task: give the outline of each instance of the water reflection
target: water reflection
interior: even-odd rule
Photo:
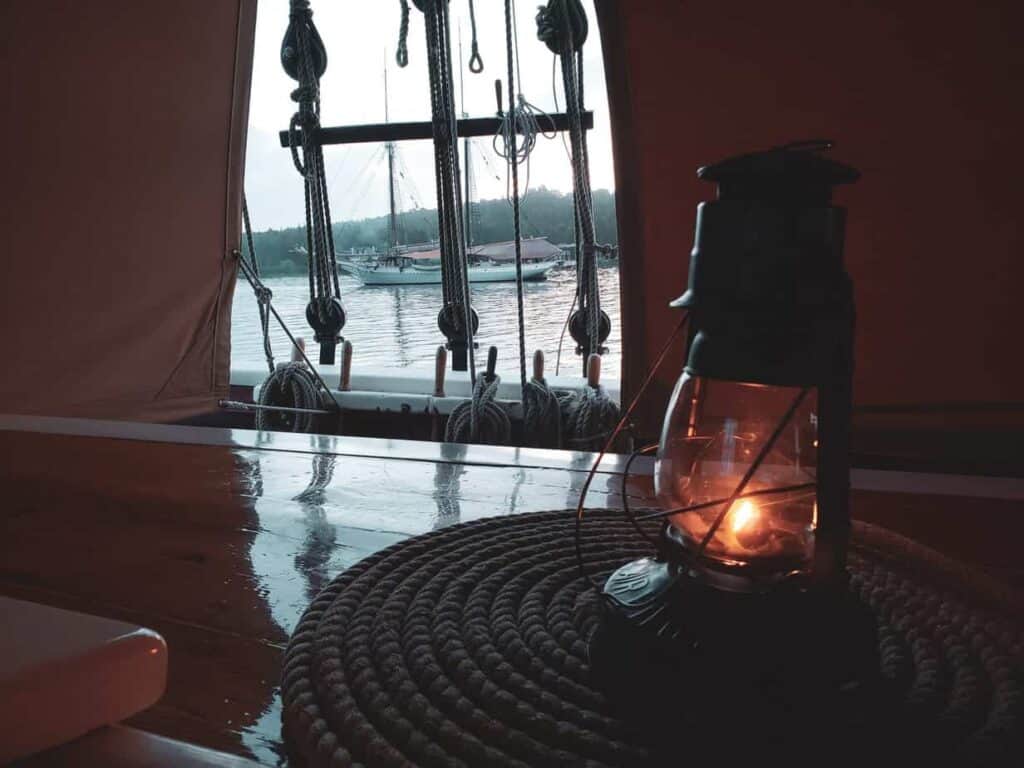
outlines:
[[[447,461],[435,465],[434,487],[433,498],[436,505],[436,513],[432,528],[436,530],[461,521],[460,497],[461,493],[461,477],[467,470],[463,463],[468,447],[462,444],[442,444],[442,453]]]
[[[277,678],[277,669],[267,668],[261,672],[261,676],[248,681],[251,685],[251,691],[236,703],[225,697],[224,704],[233,706],[227,725],[237,731],[242,744],[251,757],[266,765],[287,766],[287,754],[278,736],[280,732],[281,710],[279,689],[268,683]],[[265,488],[262,466],[258,452],[233,451],[235,466],[234,482],[237,486],[238,496],[247,503],[252,520],[247,526],[254,533],[248,550],[248,561],[252,568],[253,581],[257,588],[255,601],[246,607],[247,611],[262,611],[268,615],[268,631],[263,635],[282,644],[286,641],[290,627],[283,623],[274,610],[272,596],[277,587],[274,579],[258,566],[266,559],[260,555],[268,537],[261,535],[258,506]]]
[[[294,562],[297,572],[306,582],[306,597],[311,601],[329,582],[328,565],[337,542],[337,531],[335,526],[328,521],[324,507],[327,486],[331,483],[337,459],[333,454],[315,454],[312,459],[312,468],[309,486],[293,499],[300,503],[307,532],[299,552],[295,554]]]
[[[589,453],[575,452],[571,454],[569,465],[570,470],[575,470],[572,474],[566,500],[566,508],[575,510],[578,505],[581,493],[588,474],[593,467],[595,455]],[[594,501],[598,494],[593,493],[598,490],[602,478],[597,474],[591,484],[586,502],[588,506],[593,505]]]
[[[411,364],[412,359],[409,353],[410,341],[405,325],[405,313],[403,309],[403,303],[404,288],[396,286],[391,289],[394,303],[393,314],[395,321],[395,332],[398,349],[398,362],[400,367],[406,367]]]
[[[433,360],[437,345],[444,342],[435,321],[443,299],[440,285],[364,287],[347,274],[341,278],[347,320],[344,335],[356,348],[355,364],[388,367],[428,366]],[[553,272],[546,281],[526,283],[524,298],[528,349],[543,349],[553,371],[559,340],[575,291],[575,272]],[[482,346],[497,345],[502,352],[498,360],[502,371],[514,371],[518,340],[514,283],[473,284],[473,303],[481,318],[477,340]],[[263,365],[263,352],[256,305],[251,289],[242,282],[236,292],[232,310],[232,366],[258,368]],[[309,283],[304,276],[268,278],[265,282],[273,290],[275,306],[295,334],[311,336],[305,317]],[[620,334],[618,273],[615,268],[600,269],[602,307],[613,321],[604,367],[609,371],[619,371]],[[562,374],[578,375],[580,363],[567,336],[562,355]],[[279,357],[288,351],[287,337],[272,323],[272,344]]]

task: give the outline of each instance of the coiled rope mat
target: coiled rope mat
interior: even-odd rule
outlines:
[[[607,699],[591,685],[586,642],[599,622],[600,604],[579,574],[573,548],[573,515],[565,511],[507,516],[458,525],[400,543],[370,557],[341,574],[315,600],[301,619],[286,652],[282,688],[285,732],[295,763],[313,766],[493,766],[646,765],[652,757],[630,728],[613,716]],[[853,588],[878,616],[882,680],[908,724],[925,722],[957,756],[957,764],[1020,764],[1024,681],[1020,598],[998,584],[904,538],[875,527],[856,524],[850,558]],[[586,561],[599,577],[650,549],[618,512],[590,512],[582,533]],[[681,754],[687,742],[680,734]]]

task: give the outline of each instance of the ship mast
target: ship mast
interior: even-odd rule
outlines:
[[[395,162],[395,142],[387,142],[385,146],[388,161],[389,195],[389,255],[393,256],[397,253],[398,245],[398,229],[396,205]],[[387,64],[385,62],[384,74],[385,123],[389,123],[388,74]]]

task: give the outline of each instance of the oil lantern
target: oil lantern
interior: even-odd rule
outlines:
[[[847,593],[845,558],[849,529],[849,435],[854,311],[851,284],[842,262],[846,210],[831,203],[835,186],[856,181],[859,172],[823,156],[828,142],[804,142],[731,158],[699,170],[698,177],[717,185],[717,199],[699,204],[687,291],[671,304],[689,311],[687,357],[666,412],[655,466],[655,487],[662,523],[658,554],[623,565],[609,577],[604,587],[618,652],[624,643],[666,643],[723,663],[705,666],[733,673],[732,682],[753,680],[769,670],[788,679],[840,680],[850,674],[848,644],[869,648],[871,630]],[[826,658],[833,674],[821,675]]]

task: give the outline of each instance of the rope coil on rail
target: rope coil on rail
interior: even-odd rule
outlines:
[[[527,382],[523,395],[523,446],[546,448],[562,448],[562,416],[559,396],[549,387],[544,375],[544,354],[538,349],[534,356],[534,369],[532,378]]]
[[[894,533],[855,523],[850,557],[851,591],[875,614],[879,628],[879,679],[862,701],[830,726],[830,742],[815,727],[832,711],[824,701],[805,702],[794,714],[776,713],[789,726],[769,733],[767,741],[752,740],[752,723],[725,723],[726,739],[701,754],[691,717],[700,717],[702,702],[682,691],[675,705],[679,718],[670,755],[659,757],[643,732],[597,684],[588,656],[588,643],[601,621],[601,603],[578,571],[572,544],[573,515],[563,511],[491,518],[450,527],[391,546],[343,572],[314,600],[299,622],[285,654],[282,681],[283,717],[288,744],[312,768],[354,766],[608,766],[680,765],[680,756],[728,758],[743,748],[773,763],[819,764],[823,753],[862,758],[865,764],[1013,765],[1024,744],[1024,663],[1020,597]],[[589,563],[601,575],[650,552],[649,545],[618,512],[592,511],[581,542]]]
[[[587,382],[581,391],[563,397],[560,401],[563,416],[565,441],[566,447],[582,451],[601,451],[612,434],[621,418],[620,408],[600,383],[601,367],[601,357],[593,353],[587,359]]]
[[[289,408],[305,410],[322,410],[326,404],[326,398],[322,395],[319,383],[309,368],[302,362],[280,363],[261,385],[259,394],[258,403],[263,406],[283,406]],[[256,429],[263,430],[289,431],[304,433],[316,432],[317,418],[315,414],[296,412],[278,412],[270,408],[256,411]]]
[[[447,423],[445,433],[445,441],[451,443],[478,443],[496,445],[508,445],[511,439],[511,422],[507,411],[495,401],[501,378],[495,374],[497,348],[492,346],[489,351],[486,373],[476,379],[470,399],[459,404],[452,412]]]

